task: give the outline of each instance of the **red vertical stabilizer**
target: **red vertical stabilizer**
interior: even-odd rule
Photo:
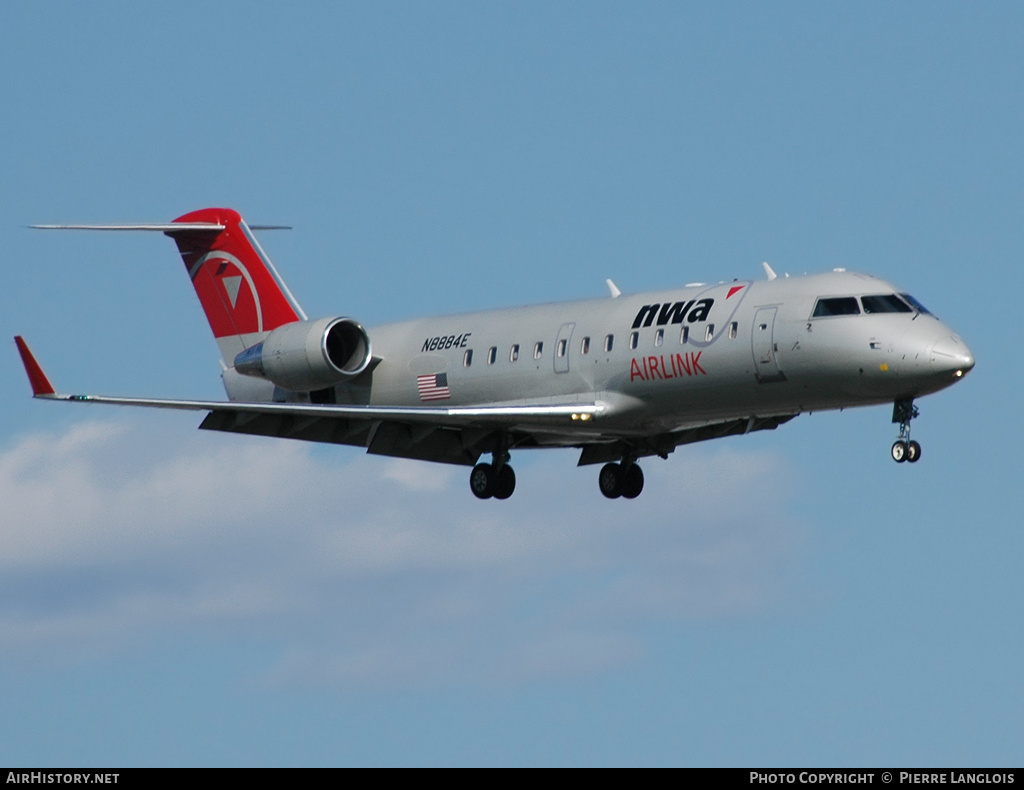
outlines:
[[[266,333],[282,325],[304,319],[304,315],[237,211],[224,208],[208,208],[191,212],[176,219],[174,223],[189,223],[189,228],[181,231],[167,230],[166,234],[176,242],[214,335],[229,366],[238,352],[263,339]],[[195,228],[197,223],[209,223],[214,226],[209,231]]]

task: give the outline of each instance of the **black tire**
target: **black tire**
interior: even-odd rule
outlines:
[[[919,443],[915,441],[910,441],[908,445],[907,462],[915,463],[921,458],[921,447]]]
[[[633,499],[639,496],[643,489],[644,485],[644,477],[641,469],[635,462],[625,469],[623,476],[622,491],[622,496],[629,499]]]
[[[474,495],[480,499],[486,499],[490,498],[494,495],[496,474],[495,476],[492,464],[480,463],[473,468],[470,478],[470,486]]]
[[[514,492],[516,483],[516,479],[514,471],[509,465],[505,464],[499,469],[497,473],[493,491],[494,498],[501,500],[508,499]]]
[[[602,494],[608,498],[613,499],[617,498],[622,495],[622,483],[623,475],[620,465],[616,463],[607,463],[601,470],[599,474],[599,486]]]
[[[891,453],[893,460],[899,463],[906,461],[909,452],[907,443],[901,440],[897,440],[892,446]]]

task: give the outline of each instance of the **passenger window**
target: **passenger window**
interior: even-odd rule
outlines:
[[[585,355],[589,353],[590,341],[590,337],[584,337],[582,340],[581,349],[581,353]]]
[[[708,324],[706,328],[705,337],[705,341],[709,342],[713,339],[714,333],[714,324]]]
[[[564,357],[566,353],[567,341],[566,339],[559,340],[556,352],[559,358]]]
[[[542,357],[543,343],[541,342],[536,342],[534,350],[534,358],[539,359]]]
[[[473,351],[470,349],[464,352],[464,366],[468,368],[472,363]]]
[[[911,308],[894,294],[886,294],[888,295],[866,296],[860,297],[865,314],[884,313],[905,313],[912,312]]]
[[[630,349],[636,349],[638,345],[638,332],[633,332],[630,334],[629,345]]]
[[[738,322],[731,322],[729,326],[729,339],[734,341],[737,337],[738,331]]]
[[[495,347],[491,347],[488,352],[488,364],[494,364],[496,360],[496,356],[497,348]]]
[[[604,348],[605,352],[611,352],[613,347],[613,335],[608,334],[605,339]]]
[[[655,346],[659,347],[663,345],[664,337],[664,329],[658,329],[655,335]]]
[[[823,317],[859,314],[860,310],[855,297],[837,297],[835,298],[819,298],[811,317]]]
[[[520,348],[519,344],[515,344],[511,346],[510,355],[510,362],[516,362],[519,357]]]
[[[680,333],[680,344],[684,344],[688,342],[689,326],[683,326]]]

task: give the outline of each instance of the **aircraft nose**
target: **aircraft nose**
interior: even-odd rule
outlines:
[[[960,378],[972,369],[975,364],[975,359],[967,345],[956,335],[944,337],[935,342],[931,349],[930,357],[932,361],[944,370],[949,370],[956,378]]]

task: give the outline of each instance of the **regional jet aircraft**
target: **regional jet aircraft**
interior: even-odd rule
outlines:
[[[516,485],[509,454],[527,448],[572,447],[580,449],[579,464],[603,464],[598,476],[600,491],[608,498],[639,496],[645,483],[638,459],[650,456],[665,458],[681,444],[775,428],[803,412],[890,403],[900,433],[890,452],[896,462],[918,462],[922,447],[909,437],[915,399],[954,384],[975,365],[966,343],[912,296],[877,278],[843,271],[781,279],[764,263],[767,279],[691,285],[666,291],[624,295],[609,280],[610,298],[498,310],[410,321],[367,329],[351,316],[308,319],[251,232],[237,211],[213,208],[189,213],[168,224],[35,227],[159,231],[175,240],[221,352],[227,401],[193,401],[57,394],[21,337],[15,338],[36,398],[53,400],[207,411],[199,428],[365,447],[369,453],[470,466],[470,489],[478,498],[508,499]]]

